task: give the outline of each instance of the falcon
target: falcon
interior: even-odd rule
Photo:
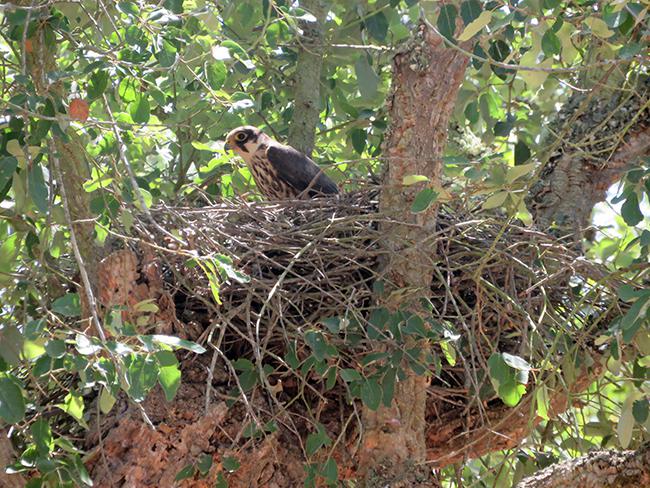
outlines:
[[[242,126],[233,130],[227,135],[224,149],[233,151],[242,158],[250,170],[257,186],[263,195],[270,199],[278,200],[307,197],[312,198],[318,196],[339,193],[338,187],[313,160],[293,147],[279,143],[254,126]]]

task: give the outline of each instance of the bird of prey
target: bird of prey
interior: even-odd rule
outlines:
[[[288,199],[333,194],[340,192],[337,186],[314,161],[304,154],[290,146],[281,144],[270,137],[254,126],[242,126],[231,131],[226,138],[225,150],[232,150],[242,158],[250,170],[258,188],[265,197],[272,199]]]

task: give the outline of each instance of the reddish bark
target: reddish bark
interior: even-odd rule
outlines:
[[[393,218],[393,223],[382,226],[386,236],[385,244],[390,256],[385,264],[384,273],[388,298],[380,298],[381,304],[389,309],[409,309],[415,313],[426,314],[421,308],[420,299],[428,295],[433,275],[433,249],[424,243],[425,238],[436,228],[436,205],[420,213],[411,212],[411,208],[416,195],[425,188],[440,188],[441,159],[446,140],[449,121],[468,61],[464,55],[446,47],[443,41],[430,27],[422,23],[409,44],[396,55],[393,62],[393,89],[388,101],[392,125],[385,139],[383,154],[387,161],[387,171],[380,199],[380,209]],[[397,383],[393,404],[388,408],[382,406],[376,412],[364,407],[363,413],[364,435],[359,461],[369,485],[398,480],[410,487],[420,481],[425,482],[411,466],[425,459],[425,418],[427,378],[410,372],[406,379]],[[410,175],[425,175],[429,182],[410,186],[403,186],[404,177]],[[414,476],[404,477],[409,470]],[[412,343],[404,347],[409,348],[418,344]]]

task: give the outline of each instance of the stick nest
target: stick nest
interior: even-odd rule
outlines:
[[[429,374],[427,421],[433,430],[459,422],[455,436],[491,423],[485,411],[502,404],[489,377],[491,355],[505,353],[519,357],[530,365],[527,390],[555,376],[561,363],[565,375],[582,348],[593,349],[593,340],[612,314],[620,314],[612,285],[604,280],[604,271],[557,238],[501,217],[449,207],[440,208],[436,233],[422,241],[431,245],[434,266],[428,315],[423,322],[394,310],[375,310],[378,296],[381,304],[393,287],[381,273],[381,264],[391,257],[383,244],[382,223],[389,218],[378,212],[377,190],[367,189],[332,199],[280,202],[226,201],[206,208],[152,208],[155,225],[144,219],[136,223],[142,281],[159,282],[167,301],[167,320],[159,321],[157,332],[172,333],[203,344],[210,352],[207,403],[230,398],[241,406],[242,417],[260,424],[275,418],[295,432],[313,431],[307,424],[324,423],[333,439],[345,430],[341,412],[351,417],[359,404],[353,398],[375,406],[392,387],[387,377],[399,378],[407,369]],[[431,339],[426,350],[409,350],[409,336],[417,340],[425,336]]]

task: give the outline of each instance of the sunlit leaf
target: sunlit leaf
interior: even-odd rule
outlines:
[[[470,39],[482,30],[486,26],[489,24],[492,18],[492,11],[483,11],[478,17],[465,27],[465,28],[459,36],[458,40],[462,42]]]

